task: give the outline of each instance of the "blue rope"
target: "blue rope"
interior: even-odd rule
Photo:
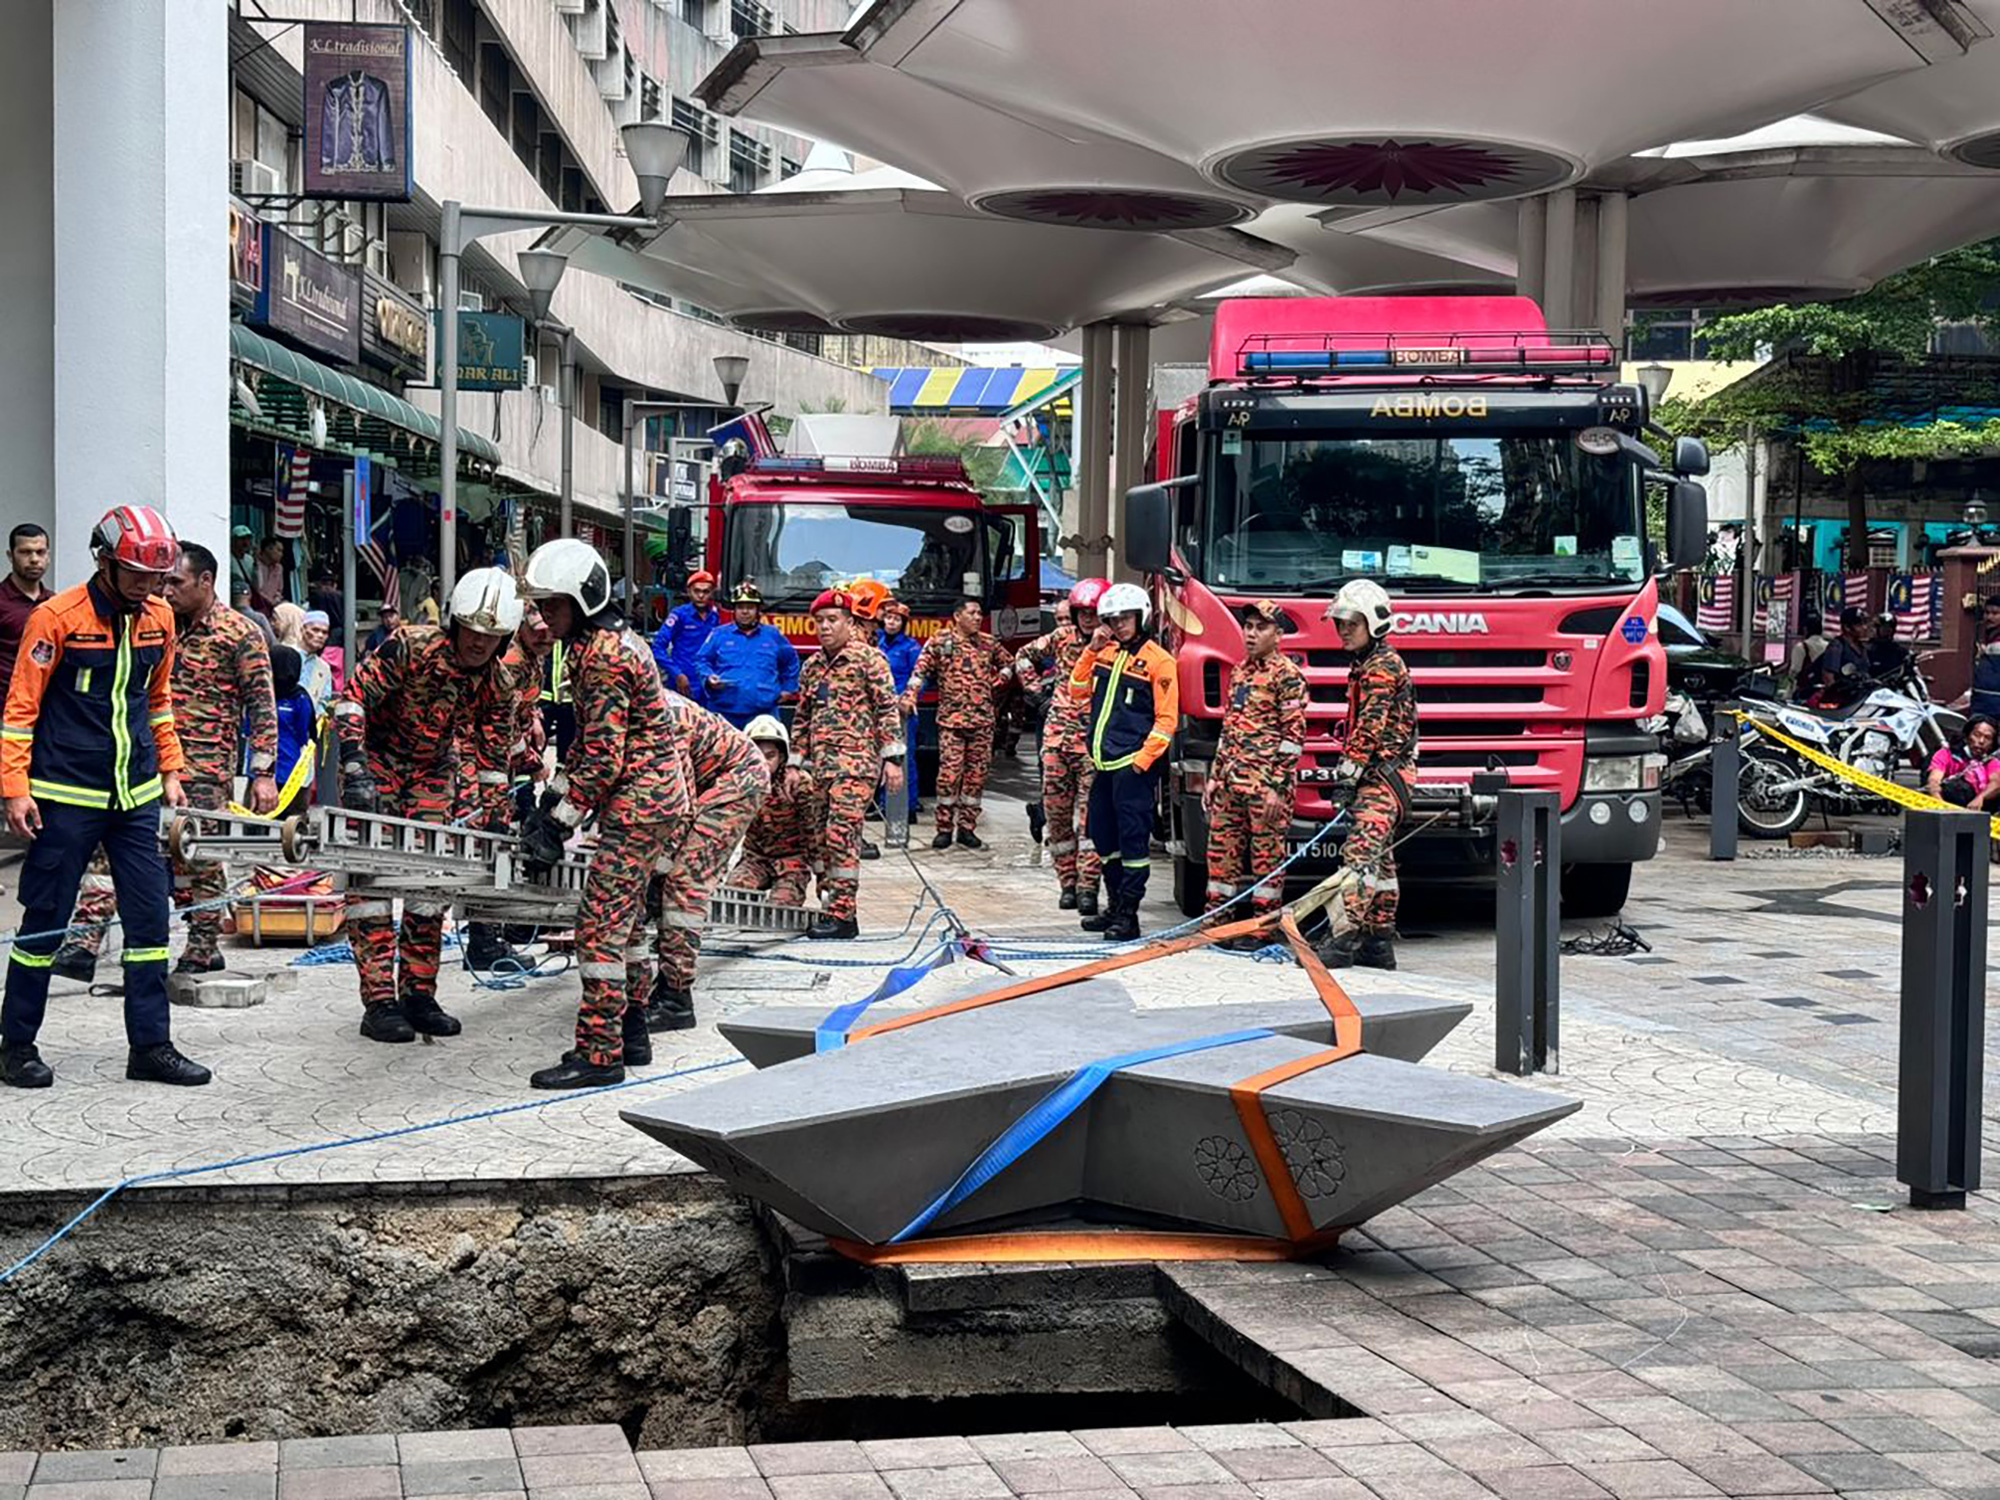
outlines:
[[[5,1284],[39,1260],[123,1191],[132,1187],[205,1175],[240,1167],[294,1158],[430,1132],[451,1126],[547,1108],[553,1105],[670,1081],[743,1064],[745,1059],[737,1058],[696,1065],[667,1074],[575,1091],[555,1097],[528,1101],[367,1134],[241,1157],[217,1163],[159,1171],[126,1178],[108,1188],[35,1249],[0,1273],[0,1284]]]
[[[1085,1064],[1026,1111],[965,1168],[954,1182],[893,1237],[889,1243],[902,1243],[966,1201],[1069,1119],[1117,1070],[1271,1036],[1269,1029],[1257,1028],[1173,1042]]]

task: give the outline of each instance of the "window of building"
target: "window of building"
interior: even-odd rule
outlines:
[[[640,112],[639,117],[641,121],[653,121],[660,117],[662,109],[662,90],[660,84],[649,75],[642,74],[640,81]]]
[[[687,100],[675,97],[671,103],[671,124],[690,136],[691,142],[685,164],[688,170],[705,177],[710,176],[715,168],[713,153],[719,138],[719,128],[713,115]]]
[[[740,39],[773,33],[777,28],[771,9],[755,0],[731,0],[731,28],[733,35]]]
[[[786,156],[780,159],[779,176],[780,180],[788,179],[797,175],[802,171],[802,163]]]
[[[770,170],[773,152],[769,145],[733,128],[730,132],[729,186],[733,193],[751,193],[764,186]]]
[[[684,22],[698,30],[706,32],[708,21],[709,0],[678,0],[678,13]]]

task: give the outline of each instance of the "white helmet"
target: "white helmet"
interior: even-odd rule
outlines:
[[[755,717],[748,723],[743,732],[754,743],[776,743],[783,749],[789,759],[791,744],[789,732],[783,722],[774,715],[765,714]]]
[[[563,596],[572,599],[585,619],[597,615],[610,604],[612,590],[608,568],[596,549],[578,538],[566,538],[548,541],[531,553],[525,569],[523,590],[531,600]]]
[[[513,633],[522,623],[524,610],[514,578],[503,569],[487,567],[468,571],[457,580],[449,601],[447,619],[448,625],[461,625],[480,634],[507,636]]]
[[[1146,624],[1150,614],[1150,603],[1146,592],[1136,584],[1118,583],[1105,590],[1096,606],[1099,617],[1107,620],[1116,614],[1137,612],[1141,627]]]
[[[1387,634],[1391,626],[1393,611],[1388,594],[1379,584],[1365,578],[1351,580],[1342,586],[1323,614],[1323,618],[1328,620],[1357,619],[1365,621],[1372,637],[1379,638]]]

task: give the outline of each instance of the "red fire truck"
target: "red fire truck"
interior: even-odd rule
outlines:
[[[722,597],[743,580],[753,581],[763,596],[766,617],[805,655],[819,649],[807,610],[815,596],[832,585],[875,578],[911,608],[910,633],[921,641],[943,627],[961,597],[970,594],[986,602],[989,630],[1012,648],[1040,633],[1040,542],[1034,505],[987,505],[957,457],[788,455],[770,453],[748,459],[739,470],[710,487],[704,564],[720,580]],[[935,753],[934,689],[928,689],[920,705],[919,752],[927,758]]]
[[[1492,868],[1492,826],[1468,788],[1475,774],[1504,772],[1510,786],[1556,791],[1562,806],[1563,904],[1571,915],[1607,915],[1623,906],[1633,864],[1655,854],[1660,827],[1657,740],[1640,722],[1662,711],[1666,666],[1655,623],[1658,559],[1646,538],[1645,485],[1667,484],[1668,565],[1695,562],[1706,546],[1705,449],[1690,438],[1675,442],[1666,463],[1643,440],[1650,418],[1644,388],[1619,382],[1618,352],[1599,334],[1549,331],[1534,301],[1518,297],[1242,299],[1222,302],[1216,315],[1206,390],[1161,417],[1159,482],[1132,491],[1125,502],[1125,560],[1150,577],[1165,643],[1180,662],[1183,723],[1163,792],[1178,904],[1191,915],[1202,907],[1206,832],[1199,799],[1219,734],[1228,665],[1242,658],[1235,611],[1261,597],[1277,599],[1289,620],[1283,648],[1305,670],[1311,699],[1291,832],[1294,847],[1333,815],[1324,791],[1337,763],[1348,658],[1323,609],[1347,579],[1371,577],[1388,589],[1398,609],[1390,639],[1412,668],[1421,722],[1418,817],[1439,816],[1402,851],[1406,870],[1444,874]]]

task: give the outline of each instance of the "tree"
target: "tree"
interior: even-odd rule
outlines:
[[[1869,459],[1950,458],[2000,448],[2000,422],[1964,423],[1931,418],[1915,421],[1886,407],[1876,379],[1898,362],[1923,362],[1940,321],[1972,322],[1988,333],[2000,332],[2000,239],[1963,247],[1885,278],[1869,290],[1840,302],[1779,305],[1720,316],[1701,328],[1710,358],[1754,359],[1776,350],[1781,362],[1694,403],[1669,398],[1659,414],[1662,425],[1728,447],[1752,434],[1790,433],[1815,469],[1842,482],[1849,518],[1847,541],[1849,566],[1863,568],[1867,560],[1867,503],[1864,466]]]
[[[1005,448],[989,446],[976,439],[963,436],[946,423],[934,418],[925,418],[907,424],[904,433],[904,451],[913,456],[957,457],[964,465],[974,485],[989,503],[1003,497],[997,493],[1007,457]]]

